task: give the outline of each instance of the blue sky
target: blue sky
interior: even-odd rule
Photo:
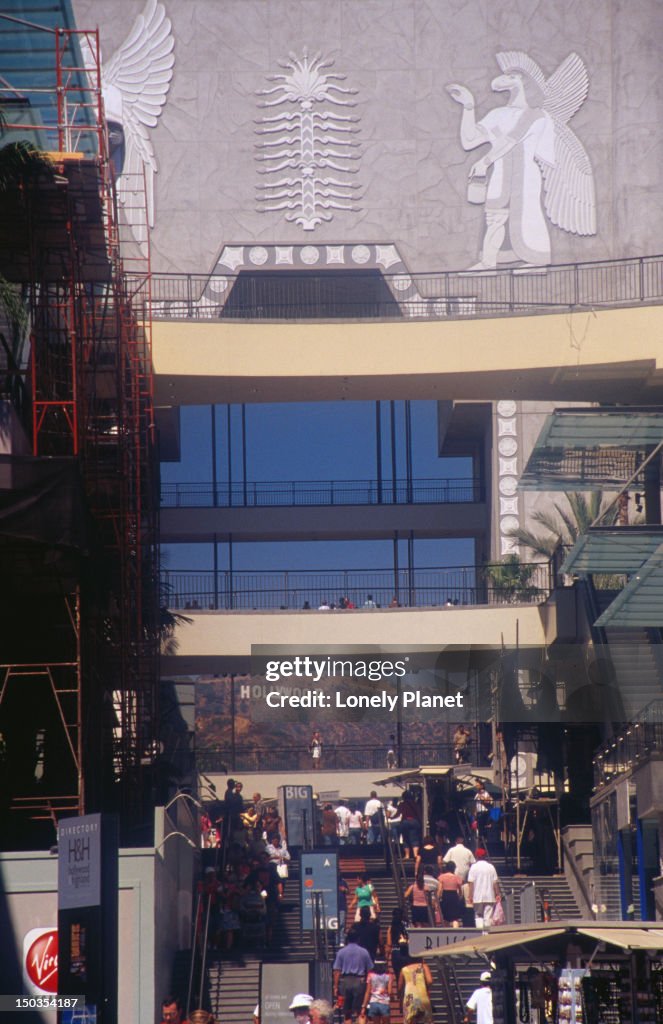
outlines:
[[[310,403],[246,405],[247,481],[342,480],[376,479],[375,403],[369,402]],[[286,542],[234,545],[234,569],[359,568],[390,568],[393,560],[393,541]],[[181,412],[181,462],[161,464],[163,483],[187,482],[210,483],[212,476],[211,410],[209,406],[183,408]],[[441,459],[437,454],[437,402],[411,402],[413,465],[413,479],[471,477],[471,465],[469,459]],[[464,565],[474,563],[472,540],[415,540],[415,563],[418,567]],[[164,545],[164,563],[167,568],[197,569],[212,568],[212,548],[208,545]],[[217,440],[217,479],[220,484],[228,481],[227,406],[216,406]],[[231,406],[230,418],[232,482],[242,483],[241,406]],[[395,402],[397,478],[406,478],[405,419],[404,402]],[[381,402],[383,477],[391,477],[390,402]],[[219,566],[227,565],[226,545],[219,545]],[[399,554],[401,565],[406,565],[406,541],[402,541]]]

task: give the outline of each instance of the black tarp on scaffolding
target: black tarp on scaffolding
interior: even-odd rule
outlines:
[[[32,543],[58,548],[76,549],[80,554],[88,554],[90,546],[90,525],[85,503],[78,459],[61,457],[0,456],[0,539]]]

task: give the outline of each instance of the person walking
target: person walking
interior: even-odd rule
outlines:
[[[356,931],[353,927],[348,932],[346,945],[338,950],[332,967],[334,1000],[342,1011],[344,1020],[349,1024],[361,1011],[366,985],[366,977],[373,968],[373,962],[367,950],[358,944]]]
[[[476,1012],[476,1024],[493,1024],[493,1001],[491,983],[492,977],[490,971],[484,971],[480,976],[481,986],[473,991],[466,1005],[468,1012],[464,1018],[465,1024],[469,1024],[472,1020],[472,1014]]]
[[[318,730],[314,730],[309,745],[309,750],[312,760],[312,765],[314,769],[319,770],[321,766],[322,752],[322,739],[321,734]]]
[[[413,884],[408,887],[404,894],[404,900],[411,900],[411,915],[413,927],[426,927],[429,923],[429,909],[427,891],[424,879],[424,865],[420,864],[415,876]]]
[[[455,871],[455,866],[451,860],[444,865],[438,880],[437,896],[439,901],[443,925],[458,928],[462,920],[464,907],[462,897],[463,880]]]
[[[455,841],[455,844],[448,849],[443,858],[443,863],[453,862],[455,866],[455,873],[461,877],[463,883],[466,883],[469,870],[472,864],[474,864],[476,859],[472,851],[466,847],[462,836],[458,836]]]
[[[361,909],[365,907],[369,908],[371,919],[375,919],[380,913],[380,906],[378,897],[373,885],[367,873],[363,872],[357,877],[358,884],[355,889],[349,911],[355,914],[354,921],[357,922],[360,920]]]
[[[403,859],[407,860],[411,856],[416,859],[421,839],[421,809],[412,791],[407,790],[398,806],[398,811],[401,816],[401,822],[400,829],[403,841],[404,852]]]
[[[400,906],[393,909],[391,922],[387,930],[385,950],[388,964],[389,961],[397,983],[402,968],[409,960],[409,948],[407,927]]]
[[[338,821],[337,830],[339,845],[346,845],[349,840],[349,835],[351,811],[343,800],[336,806],[335,813]]]
[[[367,836],[366,840],[368,845],[373,845],[381,842],[381,824],[383,812],[382,804],[375,790],[370,792],[370,797],[365,806],[364,815],[367,832]]]
[[[351,802],[350,806],[349,829],[348,841],[350,845],[360,845],[363,833],[363,816],[355,802]]]
[[[433,1020],[430,990],[432,983],[432,978],[429,966],[422,961],[409,957],[409,963],[404,966],[401,971],[398,984],[398,990],[401,1001],[404,1024],[432,1024]]]
[[[321,821],[321,833],[323,846],[334,846],[337,842],[337,836],[338,820],[331,803],[328,803],[323,806]]]
[[[487,928],[491,925],[496,903],[501,897],[499,881],[496,869],[487,859],[487,851],[481,847],[476,850],[476,863],[471,866],[468,873],[469,893],[469,904],[474,906],[475,924],[476,928]]]
[[[390,1005],[392,985],[392,976],[389,972],[385,961],[376,959],[373,971],[367,975],[365,992],[360,1018],[376,1019],[377,1024],[389,1024],[390,1018]]]

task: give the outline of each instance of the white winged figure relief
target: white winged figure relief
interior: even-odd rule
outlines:
[[[506,104],[492,110],[476,121],[474,99],[467,87],[454,83],[447,87],[450,96],[463,107],[460,131],[461,144],[466,151],[487,144],[489,150],[471,167],[468,200],[485,204],[486,225],[479,262],[469,269],[492,269],[499,263],[521,262],[527,265],[541,266],[551,262],[550,239],[546,218],[562,230],[580,235],[596,234],[596,206],[593,170],[585,149],[568,124],[587,96],[589,84],[586,67],[578,55],[572,52],[548,79],[537,64],[525,52],[505,51],[495,55],[502,73],[491,82],[492,91],[509,93]],[[509,244],[505,245],[508,226]]]
[[[174,39],[171,22],[162,3],[148,0],[142,13],[136,19],[127,37],[107,63],[101,62],[101,86],[109,132],[111,155],[116,174],[118,203],[137,243],[144,253],[147,243],[147,231],[154,226],[154,177],[158,169],[150,132],[154,128],[165,104],[173,75],[174,57]],[[143,190],[144,175],[148,222],[137,198]],[[86,66],[93,66],[88,47],[84,46]]]

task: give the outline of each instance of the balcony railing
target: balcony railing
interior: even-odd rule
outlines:
[[[597,751],[594,757],[594,785],[596,789],[608,784],[616,777],[632,770],[652,755],[663,755],[663,700],[654,700],[640,712],[636,721],[627,724]]]
[[[334,271],[281,271],[266,278],[228,300],[239,277],[231,274],[151,274],[152,318],[210,320],[222,318],[257,320],[395,319],[399,318],[435,320],[568,311],[580,308],[616,307],[663,300],[663,255],[634,258],[477,272],[459,271],[382,275],[383,287],[377,290],[373,279],[366,278],[365,292],[357,291],[358,270],[351,293],[344,285],[348,271],[334,284]],[[138,302],[146,280],[138,276],[130,284]]]
[[[161,487],[161,508],[204,508],[300,506],[440,504],[477,503],[485,500],[484,487],[479,479],[431,479],[403,480],[253,481],[235,483],[230,486],[207,483],[164,483]]]
[[[409,769],[431,764],[450,765],[454,763],[452,744],[423,745],[419,744],[403,745],[398,752],[398,763],[393,768],[387,766],[386,754],[388,743],[381,746],[373,744],[356,745],[348,744],[335,746],[324,744],[320,769],[329,771],[344,770],[372,770],[386,775],[395,769]],[[195,756],[197,771],[205,773],[252,771],[276,771],[311,770],[312,762],[308,746],[292,746],[284,747],[236,746],[217,746],[198,749]],[[486,767],[490,762],[488,757],[489,751],[480,741],[478,750],[472,747],[471,764]]]
[[[183,570],[167,570],[162,575],[162,587],[166,602],[172,610],[315,610],[324,602],[338,605],[341,597],[348,598],[358,609],[369,611],[375,606],[385,608],[396,602],[403,607],[440,607],[523,604],[542,603],[550,595],[553,583],[550,565],[545,562],[520,565],[522,583],[515,579],[500,583],[500,566],[495,566],[495,579],[491,574],[492,566],[443,567],[388,570],[355,569],[330,571],[300,570],[190,572]],[[374,605],[365,606],[369,596]],[[339,608],[338,613],[353,614]]]

